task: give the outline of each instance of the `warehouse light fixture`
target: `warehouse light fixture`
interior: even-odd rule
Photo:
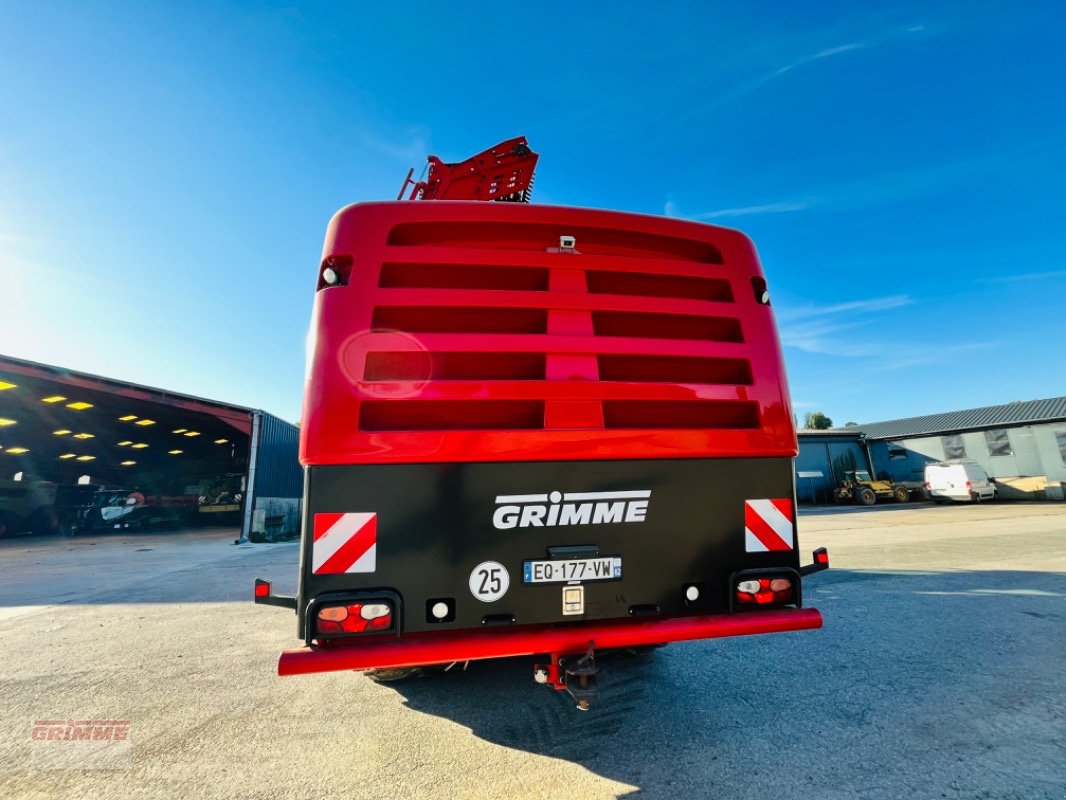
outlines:
[[[129,414],[118,418],[120,422],[121,421],[127,422],[130,421],[138,419],[137,415]]]
[[[5,418],[0,418],[0,427],[5,427],[11,425],[17,424],[16,420]]]
[[[121,466],[132,466],[136,464],[138,462],[131,460],[121,461]]]
[[[185,428],[180,428],[173,430],[172,433],[176,434],[180,434],[184,433],[189,429]]]
[[[143,449],[148,447],[149,445],[145,443],[137,443],[132,445],[133,450],[134,449]]]
[[[132,440],[125,440],[116,444],[118,444],[118,446],[127,446],[132,444]]]
[[[67,454],[60,455],[59,458],[61,460],[68,460],[76,457],[76,453],[65,453]]]
[[[195,437],[200,435],[201,434],[197,431],[193,431],[191,430],[185,433],[184,432],[184,436],[189,437]]]
[[[53,432],[53,435],[62,436],[71,434],[73,432],[69,429],[60,429]]]
[[[134,425],[143,426],[149,426],[157,423],[153,420],[145,418],[137,421]]]
[[[81,455],[83,456],[78,456],[76,460],[81,462],[85,462],[95,460],[95,456],[87,455]]]
[[[94,434],[86,433],[78,433],[73,436],[73,438],[78,439],[89,439],[94,438]]]
[[[173,455],[183,454],[183,450],[179,449],[174,449],[167,452],[170,454]]]
[[[54,395],[48,397],[42,398],[42,402],[51,404],[53,403],[65,401],[67,398],[64,396],[58,395]]]
[[[93,404],[82,401],[78,401],[76,402],[68,403],[66,407],[70,408],[74,410],[84,410],[93,407]]]
[[[15,384],[1,380],[0,381],[0,391],[12,389],[17,387],[17,384]]]
[[[30,451],[29,449],[24,447],[10,447],[12,448],[7,448],[6,453],[16,455],[25,453]]]
[[[218,439],[217,439],[213,442],[216,444],[223,444],[228,443],[228,439],[222,438]]]

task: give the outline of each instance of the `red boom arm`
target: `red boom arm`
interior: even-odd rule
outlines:
[[[530,149],[525,137],[517,137],[503,142],[459,163],[447,164],[435,156],[428,156],[429,170],[425,181],[411,181],[413,169],[409,172],[397,199],[401,199],[409,184],[412,188],[407,200],[463,200],[529,202],[534,178],[534,173],[539,156]]]

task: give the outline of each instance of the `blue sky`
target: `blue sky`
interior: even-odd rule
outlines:
[[[821,409],[840,425],[1066,394],[1066,257],[1066,63],[1061,38],[1066,9],[1062,3],[421,3],[250,4],[190,3],[23,3],[0,0],[0,352],[265,409],[298,419],[306,333],[320,243],[330,214],[349,202],[394,198],[408,167],[421,167],[428,152],[456,161],[512,135],[526,134],[541,157],[535,201],[679,216],[739,228],[755,239],[771,283],[797,413]]]

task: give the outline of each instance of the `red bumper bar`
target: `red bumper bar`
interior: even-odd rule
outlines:
[[[822,627],[822,617],[816,609],[788,609],[784,610],[655,620],[581,624],[565,627],[500,629],[485,631],[419,634],[346,646],[313,646],[283,651],[278,664],[279,676],[331,671],[389,668],[552,653],[584,652],[592,640],[598,650],[668,642],[814,629]]]

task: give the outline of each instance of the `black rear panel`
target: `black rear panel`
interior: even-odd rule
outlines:
[[[730,610],[729,577],[739,570],[757,568],[799,568],[797,548],[747,553],[745,530],[745,501],[784,498],[794,510],[793,466],[790,458],[700,460],[523,462],[454,464],[321,466],[308,468],[301,564],[300,615],[310,600],[325,592],[377,589],[392,589],[403,599],[402,632],[474,628],[513,617],[517,625],[631,617],[635,614],[694,615]],[[585,614],[562,615],[562,584],[527,585],[523,581],[523,561],[561,556],[621,556],[621,578],[584,582]],[[314,528],[326,529],[341,514],[349,514],[341,539],[362,524],[362,535],[377,538],[374,551],[366,551],[366,543],[328,558],[337,536],[318,550],[318,570],[343,570],[353,558],[363,572],[316,574]],[[499,599],[485,603],[471,589],[472,573],[484,562],[497,562],[507,570],[510,585]],[[426,603],[451,598],[455,619],[433,622]],[[686,600],[685,587],[695,583],[701,596],[695,603]],[[588,498],[589,493],[627,493],[628,497]],[[499,504],[497,497],[518,498]]]

